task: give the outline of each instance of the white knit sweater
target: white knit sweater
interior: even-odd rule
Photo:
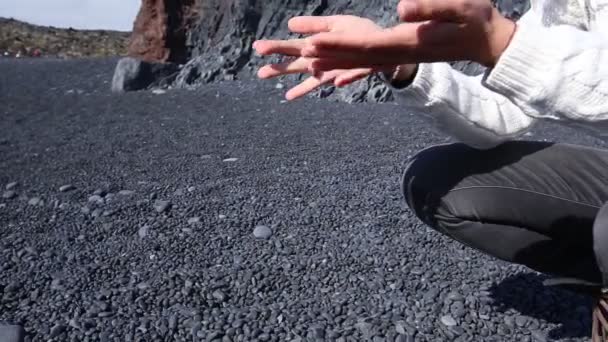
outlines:
[[[439,129],[466,144],[481,149],[491,148],[502,142],[518,137],[530,129],[538,120],[549,119],[588,129],[594,134],[602,138],[608,138],[608,0],[532,0],[530,10],[524,14],[518,22],[518,28],[511,42],[495,66],[479,76],[468,76],[454,69],[447,63],[420,64],[418,73],[410,86],[400,89],[394,87],[385,79],[399,103],[408,106],[432,119]]]

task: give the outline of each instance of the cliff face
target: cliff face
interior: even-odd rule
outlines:
[[[384,26],[397,24],[396,8],[399,0],[374,0],[362,1],[340,0],[230,0],[144,0],[136,24],[132,49],[134,57],[150,57],[149,61],[185,63],[172,82],[174,87],[196,87],[208,82],[254,77],[259,66],[278,59],[268,58],[262,59],[255,55],[250,45],[257,39],[295,37],[287,30],[287,23],[290,18],[301,15],[318,15],[351,14],[369,18]],[[391,99],[390,91],[375,78],[371,77],[343,89],[328,87],[318,91],[315,95],[324,97],[331,96],[349,102],[372,101],[386,101]],[[498,0],[497,6],[505,15],[517,19],[527,10],[528,2],[524,0]],[[455,63],[455,67],[471,75],[483,71],[479,66],[469,63]],[[290,75],[282,80],[290,84],[300,79],[302,75]],[[155,45],[152,49],[138,48],[148,45]],[[170,1],[174,6],[167,6]]]
[[[167,0],[143,0],[135,22],[129,46],[129,55],[148,62],[163,62],[185,63],[189,56],[185,42],[190,25],[197,19],[194,5],[196,0],[181,0],[177,1]]]

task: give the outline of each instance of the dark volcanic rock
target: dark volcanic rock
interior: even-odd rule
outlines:
[[[112,82],[112,91],[117,92],[140,90],[156,86],[165,86],[171,83],[175,78],[179,69],[177,65],[172,63],[153,63],[147,62],[131,57],[127,57],[120,60],[117,65]]]
[[[344,0],[329,1],[323,0],[273,1],[243,0],[203,0],[193,4],[193,0],[179,0],[171,7],[158,0],[149,0],[143,2],[134,30],[132,49],[132,56],[139,56],[144,59],[159,61],[188,61],[175,80],[175,86],[184,88],[195,87],[210,82],[254,77],[259,67],[270,62],[276,61],[276,57],[264,58],[255,55],[251,45],[256,39],[294,37],[288,30],[287,22],[291,17],[303,15],[319,15],[352,14],[372,19],[383,27],[391,26],[397,23],[396,8],[399,0],[375,0],[356,2]],[[375,75],[344,88],[324,87],[314,94],[319,97],[332,97],[348,102],[384,102],[392,100],[391,92]],[[495,0],[500,11],[509,17],[518,18],[528,9],[528,0]],[[484,69],[479,64],[467,62],[455,62],[454,67],[468,74],[480,74]],[[302,79],[302,75],[285,76],[285,82],[294,84]],[[145,46],[136,52],[133,46]]]
[[[194,16],[193,9],[194,0],[143,0],[140,9],[135,21],[128,51],[129,56],[134,57],[149,62],[171,62],[182,63],[186,61],[188,57],[188,53],[186,47],[186,36],[189,24]]]

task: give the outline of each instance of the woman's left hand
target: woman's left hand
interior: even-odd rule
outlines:
[[[338,69],[360,68],[364,67],[375,68],[400,64],[468,60],[477,62],[488,67],[492,67],[506,48],[515,30],[515,23],[501,15],[489,0],[401,0],[398,9],[400,19],[405,22],[394,27],[363,35],[348,31],[342,32],[326,32],[313,35],[306,40],[307,45],[302,51],[303,56],[316,59],[311,66],[320,71]]]

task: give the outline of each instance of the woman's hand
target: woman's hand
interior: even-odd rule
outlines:
[[[308,38],[301,39],[281,40],[261,40],[254,42],[253,48],[261,55],[279,54],[293,57],[292,59],[281,63],[266,65],[258,70],[258,77],[266,79],[289,74],[302,73],[312,74],[307,79],[287,92],[286,99],[291,100],[301,97],[323,85],[333,83],[340,88],[368,76],[378,69],[367,67],[337,68],[327,69],[323,71],[314,70],[312,66],[316,58],[302,57],[302,50],[308,46]],[[335,16],[304,16],[292,18],[288,24],[292,32],[302,34],[339,33],[360,35],[364,36],[376,32],[380,32],[384,29],[368,19],[347,15],[337,15]],[[386,66],[380,70],[392,70],[395,66]]]
[[[307,38],[306,47],[300,52],[304,57],[313,58],[312,68],[320,71],[351,67],[380,68],[399,64],[447,61],[469,60],[477,62],[488,67],[492,67],[506,48],[515,30],[515,23],[502,16],[489,0],[403,0],[399,2],[398,11],[401,20],[405,22],[394,27],[363,35],[348,31],[340,32],[322,32]]]

